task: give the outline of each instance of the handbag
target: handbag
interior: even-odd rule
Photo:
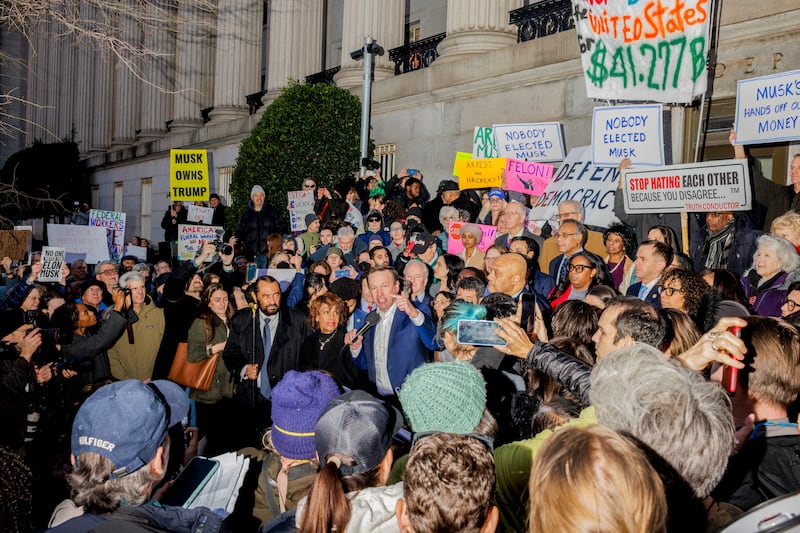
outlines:
[[[210,390],[219,360],[221,352],[213,354],[210,358],[197,362],[192,362],[188,360],[188,342],[179,342],[168,377],[168,379],[178,384],[192,389],[204,391]],[[207,338],[208,332],[206,327]]]

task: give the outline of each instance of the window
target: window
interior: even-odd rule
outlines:
[[[374,159],[381,163],[381,174],[385,180],[388,180],[391,176],[395,174],[394,162],[396,150],[396,145],[393,143],[387,144],[376,145],[374,151]]]
[[[216,192],[222,197],[223,201],[226,205],[230,205],[232,201],[229,196],[229,193],[232,176],[235,166],[228,166],[224,167],[219,167],[217,171],[217,175]]]
[[[410,44],[416,42],[420,40],[421,30],[420,22],[421,21],[417,20],[413,22],[409,22],[406,26],[406,44]]]
[[[123,210],[123,182],[114,182],[113,207],[113,211],[122,212]]]
[[[149,240],[151,239],[152,222],[152,178],[148,177],[141,180],[140,191],[141,189],[141,197],[140,226],[138,230],[138,235]]]
[[[98,209],[100,208],[99,201],[100,203],[100,194],[99,185],[94,185],[91,187],[90,200],[90,204],[91,208]]]

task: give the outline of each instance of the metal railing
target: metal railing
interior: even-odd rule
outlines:
[[[436,49],[439,43],[446,37],[446,33],[442,33],[399,47],[389,50],[389,59],[395,63],[395,75],[398,75],[428,67],[432,64],[439,55]]]
[[[329,69],[313,74],[306,76],[305,79],[306,83],[310,84],[325,83],[334,83],[333,79],[336,73],[340,72],[341,66],[336,66]]]
[[[258,92],[246,95],[246,102],[248,106],[250,115],[255,114],[263,105],[261,100],[263,96],[268,91],[263,90]]]
[[[572,14],[572,0],[543,0],[509,12],[511,23],[517,25],[517,42],[523,42],[565,31],[574,28],[574,20]]]

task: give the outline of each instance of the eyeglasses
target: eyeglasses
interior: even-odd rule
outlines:
[[[787,298],[785,298],[783,302],[783,306],[784,304],[790,312],[794,312],[797,308],[800,308],[800,303],[799,303]]]
[[[672,296],[677,292],[684,293],[684,289],[676,287],[669,287],[659,286],[661,294],[666,294],[666,295],[671,297]]]
[[[577,235],[577,233],[556,233],[555,235],[556,239],[563,239]]]
[[[567,271],[570,272],[574,271],[579,274],[583,272],[586,269],[592,269],[596,267],[589,265],[577,264],[579,265],[568,264],[566,268]]]
[[[486,446],[490,452],[494,452],[494,446],[492,438],[484,435],[475,433],[469,434],[464,434],[464,436],[478,440]],[[431,431],[429,432],[423,432],[415,433],[412,440],[412,448],[415,443],[426,438],[442,432]]]
[[[85,292],[93,292],[91,293],[98,292],[102,292],[102,289],[98,287],[90,287],[92,288],[88,288]]]
[[[118,272],[114,269],[109,269],[99,272],[97,272],[97,275],[103,275],[118,274]]]

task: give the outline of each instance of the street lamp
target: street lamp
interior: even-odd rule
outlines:
[[[374,60],[375,55],[382,56],[385,50],[376,42],[371,37],[367,36],[364,40],[364,46],[350,53],[351,57],[354,61],[359,61],[363,59],[362,115],[361,119],[360,156],[360,175],[364,179],[367,169],[374,163],[368,156],[371,109],[371,91],[373,78]]]

